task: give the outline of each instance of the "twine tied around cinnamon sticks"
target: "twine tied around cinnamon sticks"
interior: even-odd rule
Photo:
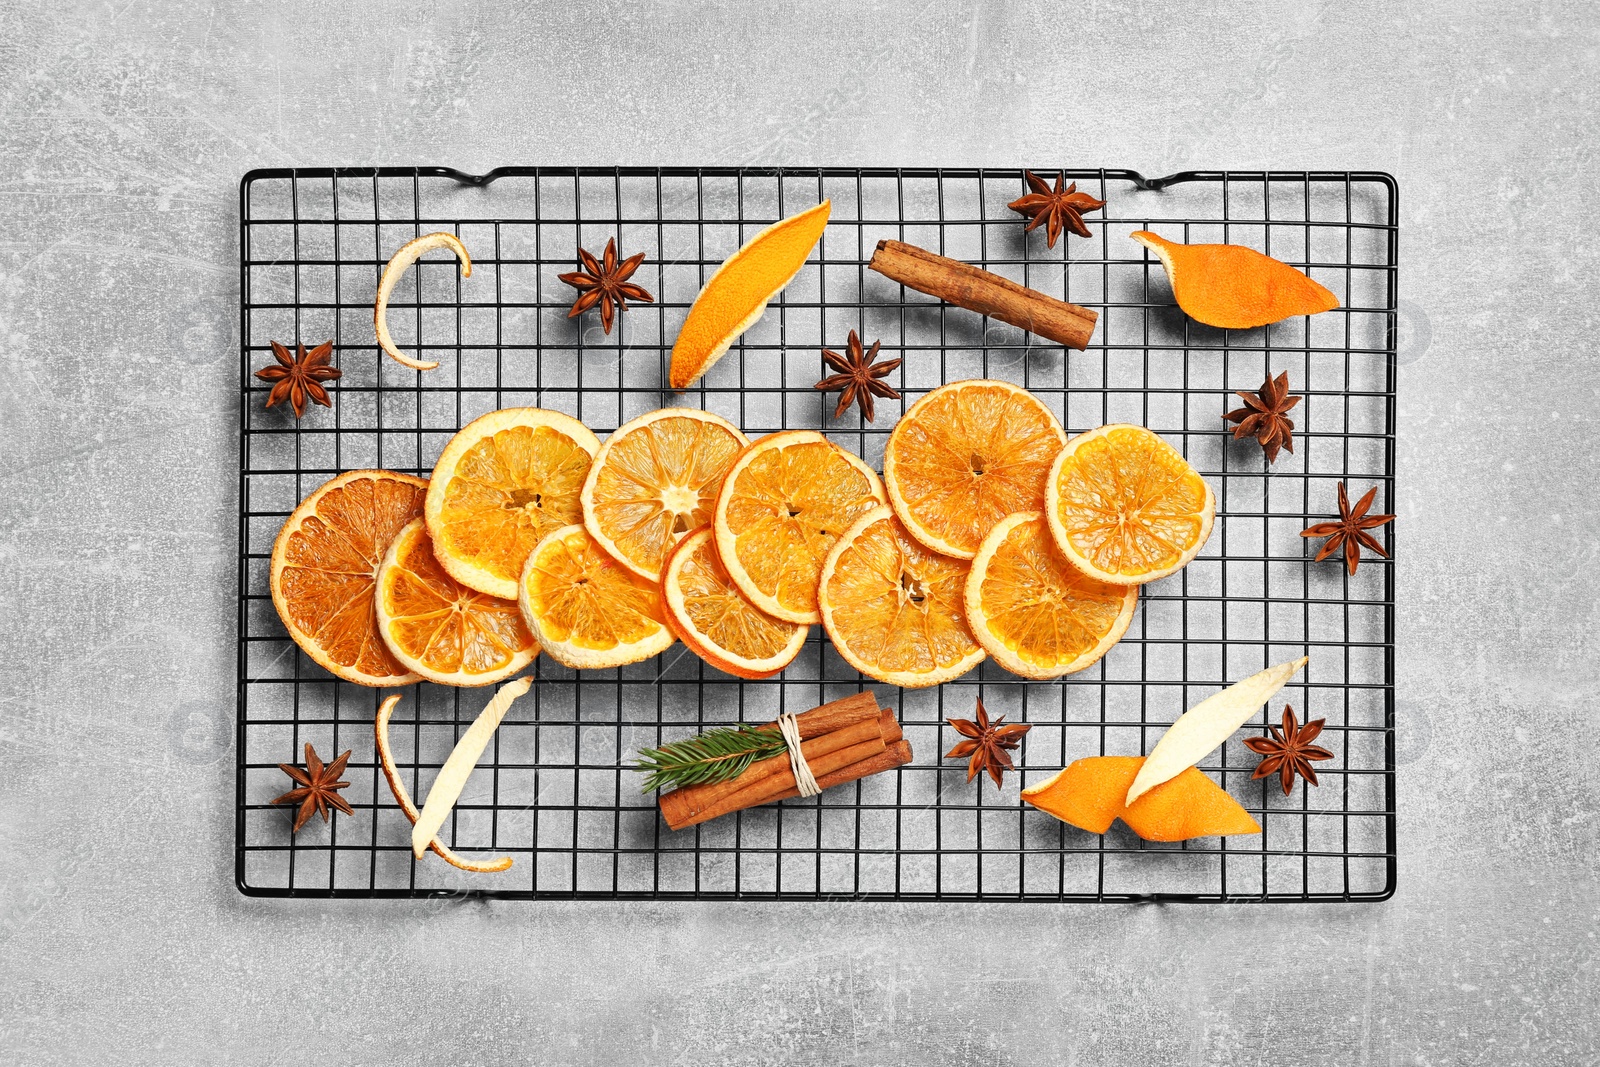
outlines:
[[[808,764],[802,749],[802,741],[797,724],[798,716],[792,713],[780,714],[776,721],[788,751],[792,773],[795,779],[798,795],[803,798],[814,796],[820,793],[821,789]]]
[[[788,747],[785,754],[758,761],[732,780],[680,787],[659,797],[658,807],[671,830],[683,829],[729,813],[793,797],[811,795],[831,787],[910,763],[912,750],[891,710],[878,708],[874,694],[867,692],[837,700],[803,713],[782,717],[757,729],[782,731]],[[801,778],[811,776],[816,791],[804,793]],[[794,736],[791,740],[782,719],[789,719]]]

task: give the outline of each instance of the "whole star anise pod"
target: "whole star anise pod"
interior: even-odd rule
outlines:
[[[1008,751],[1017,748],[1023,735],[1032,728],[1029,724],[1004,725],[1004,715],[990,722],[980,697],[976,707],[976,723],[970,720],[951,718],[946,721],[967,740],[960,741],[945,755],[946,759],[970,756],[968,783],[981,771],[987,771],[997,787],[1002,787],[1002,771],[1015,769]]]
[[[1288,375],[1286,370],[1275,379],[1269,376],[1257,392],[1239,391],[1235,394],[1244,401],[1246,406],[1227,413],[1224,420],[1237,423],[1233,436],[1237,440],[1253,436],[1259,441],[1269,463],[1275,462],[1281,446],[1293,453],[1292,434],[1294,424],[1286,414],[1299,403],[1302,397],[1288,395]]]
[[[332,341],[327,341],[307,352],[303,345],[297,345],[298,355],[293,357],[285,347],[273,340],[270,345],[277,363],[256,371],[255,376],[262,381],[274,383],[264,407],[270,408],[286,397],[297,419],[303,416],[308,398],[325,407],[331,407],[331,399],[321,383],[339,379],[342,375],[341,370],[327,365],[331,357]]]
[[[642,252],[618,263],[615,238],[608,240],[602,262],[581,247],[578,252],[582,270],[558,275],[559,279],[579,290],[580,294],[569,311],[568,318],[572,318],[599,304],[604,332],[609,336],[617,309],[627,310],[626,298],[653,304],[653,296],[641,286],[628,281],[646,257]]]
[[[882,341],[876,341],[864,355],[862,344],[855,330],[851,330],[847,339],[847,354],[843,355],[828,349],[822,349],[822,357],[829,366],[839,372],[816,383],[815,388],[822,391],[841,390],[841,396],[833,417],[838,418],[853,402],[857,403],[865,419],[871,423],[875,417],[873,395],[887,399],[899,399],[900,394],[880,379],[901,365],[901,358],[874,363]]]
[[[304,749],[306,765],[304,769],[293,765],[280,763],[279,768],[299,786],[272,800],[271,804],[296,803],[300,805],[293,826],[293,832],[298,832],[309,819],[313,812],[320,813],[325,823],[329,820],[328,809],[334,807],[348,815],[354,815],[353,808],[336,792],[349,786],[348,782],[339,780],[352,751],[348,749],[332,763],[325,765],[315,752],[311,743],[307,742]]]
[[[1097,210],[1105,206],[1105,202],[1077,190],[1075,182],[1063,188],[1064,172],[1058,175],[1053,190],[1043,179],[1026,170],[1025,179],[1032,192],[1008,203],[1009,208],[1031,219],[1024,232],[1030,232],[1042,224],[1046,225],[1047,247],[1053,248],[1064,227],[1083,237],[1093,236],[1081,217],[1083,212]]]
[[[1322,731],[1326,719],[1313,720],[1300,727],[1291,707],[1286,705],[1283,711],[1281,728],[1268,725],[1271,736],[1245,739],[1244,743],[1252,751],[1265,757],[1254,771],[1252,779],[1260,779],[1279,772],[1284,796],[1291,793],[1295,775],[1305,778],[1311,786],[1320,784],[1310,761],[1332,760],[1333,753],[1311,743]]]
[[[1349,576],[1354,576],[1357,572],[1363,545],[1388,559],[1388,554],[1376,538],[1365,531],[1391,522],[1396,516],[1392,514],[1367,515],[1377,490],[1376,485],[1360,498],[1353,510],[1349,504],[1345,484],[1342,480],[1338,486],[1339,520],[1312,525],[1301,532],[1302,537],[1328,537],[1317,554],[1314,561],[1320,561],[1343,548]]]

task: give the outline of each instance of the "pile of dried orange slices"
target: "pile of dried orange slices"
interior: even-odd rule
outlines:
[[[659,654],[677,639],[716,669],[750,679],[772,676],[794,661],[812,624],[821,623],[844,660],[875,680],[906,687],[933,686],[960,676],[988,657],[1025,678],[1053,678],[1088,667],[1119,640],[1129,625],[1140,584],[1171,574],[1194,558],[1212,529],[1214,497],[1205,481],[1163,438],[1137,425],[1105,425],[1068,440],[1053,412],[1024,389],[1003,381],[952,382],[920,398],[894,428],[886,444],[883,476],[815,431],[782,431],[751,441],[725,419],[702,410],[667,407],[620,426],[604,443],[571,416],[536,408],[498,410],[467,425],[446,445],[429,480],[369,469],[340,475],[308,496],[285,523],[272,555],[271,593],[290,634],[315,661],[348,682],[385,687],[423,679],[464,686],[495,684],[524,668],[541,650],[572,669],[619,667]]]

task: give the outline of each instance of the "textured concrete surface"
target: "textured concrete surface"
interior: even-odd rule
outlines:
[[[0,501],[0,1063],[887,1063],[1546,1064],[1594,1062],[1600,1045],[1594,672],[1597,662],[1595,414],[1597,53],[1600,17],[1581,3],[1046,3],[864,3],[824,15],[806,4],[192,3],[0,4]],[[338,163],[864,163],[1013,165],[1037,159],[1144,169],[1265,166],[1389,169],[1402,183],[1404,317],[1400,457],[1400,892],[1390,904],[1356,907],[681,906],[271,902],[241,898],[231,880],[236,384],[236,182],[251,166]]]

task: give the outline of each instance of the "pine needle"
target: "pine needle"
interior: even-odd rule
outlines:
[[[787,748],[780,732],[773,730],[759,730],[744,723],[731,728],[713,730],[697,737],[669,743],[658,749],[642,749],[635,761],[626,765],[629,769],[648,774],[641,791],[649,792],[670,784],[676,788],[727,781],[737,777],[757,761],[784,754]]]

